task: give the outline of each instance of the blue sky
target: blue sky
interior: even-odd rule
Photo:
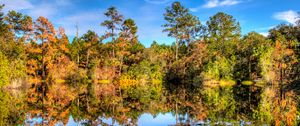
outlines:
[[[170,4],[176,0],[0,0],[0,3],[6,4],[4,11],[15,10],[31,16],[35,19],[41,15],[47,17],[56,27],[61,26],[65,28],[67,34],[71,39],[76,34],[75,25],[78,24],[79,28],[79,34],[82,35],[89,29],[95,31],[100,35],[105,33],[105,28],[100,26],[101,22],[106,19],[103,14],[109,6],[114,6],[127,18],[133,18],[138,26],[138,33],[140,41],[146,46],[148,46],[155,40],[160,43],[171,44],[174,40],[171,38],[167,37],[166,33],[162,33],[162,26],[165,22],[163,16],[166,7],[172,5]],[[205,24],[209,17],[220,11],[233,15],[236,20],[240,22],[243,34],[246,34],[251,31],[255,31],[260,33],[266,35],[269,29],[281,23],[289,23],[293,24],[296,20],[296,16],[299,11],[300,0],[223,0],[178,0],[186,7],[190,9],[191,13],[199,17],[202,24]]]

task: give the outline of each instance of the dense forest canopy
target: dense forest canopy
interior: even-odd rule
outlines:
[[[59,120],[66,123],[70,114],[76,119],[85,118],[95,121],[101,112],[107,116],[111,116],[120,124],[128,124],[129,117],[134,125],[141,111],[147,111],[154,114],[153,109],[165,112],[176,110],[176,114],[186,112],[196,119],[218,119],[223,118],[253,120],[275,125],[297,125],[297,118],[300,114],[300,93],[300,63],[300,20],[295,24],[281,24],[270,30],[268,36],[264,36],[254,31],[242,36],[239,22],[232,16],[223,12],[219,12],[211,16],[207,22],[201,21],[179,2],[175,2],[165,9],[164,18],[166,23],[161,25],[168,36],[176,39],[172,45],[160,44],[154,41],[148,49],[138,40],[137,30],[139,30],[134,20],[121,14],[115,7],[108,8],[104,15],[107,19],[103,22],[98,22],[101,26],[106,28],[106,34],[100,35],[90,30],[81,36],[76,36],[71,42],[62,27],[56,28],[53,23],[43,16],[33,19],[29,16],[12,10],[5,14],[2,10],[6,6],[0,5],[0,116],[0,125],[22,124],[25,114],[29,111],[32,115],[39,114],[50,120],[50,125],[55,124]],[[14,91],[21,88],[23,91]]]

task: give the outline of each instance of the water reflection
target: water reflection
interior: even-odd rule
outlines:
[[[8,90],[4,90],[0,92],[1,114],[0,118],[1,124],[16,125],[16,124],[33,125],[127,125],[208,125],[297,125],[299,121],[299,101],[297,92],[290,90],[286,90],[283,98],[277,97],[279,91],[277,87],[273,85],[262,86],[237,84],[233,86],[224,86],[208,87],[204,85],[199,88],[191,88],[179,85],[163,86],[159,86],[154,88],[150,86],[146,87],[128,87],[121,89],[114,88],[115,84],[107,84],[99,85],[88,83],[77,86],[73,86],[69,84],[61,83],[49,85],[46,87],[38,87],[42,85],[34,85],[25,91],[19,90],[12,93]]]

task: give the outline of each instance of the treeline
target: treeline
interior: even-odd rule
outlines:
[[[122,100],[120,98],[143,103],[148,103],[152,100],[160,100],[162,93],[162,89],[166,89],[170,92],[177,92],[178,87],[189,91],[202,90],[203,101],[209,103],[211,107],[220,105],[212,101],[220,99],[227,100],[225,107],[219,109],[217,113],[231,108],[229,102],[234,101],[233,94],[225,98],[220,94],[233,91],[240,85],[254,85],[263,88],[259,97],[255,109],[261,112],[259,116],[262,120],[279,123],[275,120],[285,121],[289,124],[295,124],[297,110],[299,90],[300,31],[300,21],[295,25],[282,24],[270,30],[268,36],[266,37],[255,32],[251,32],[245,35],[241,35],[241,29],[239,23],[231,15],[221,12],[214,15],[204,24],[186,8],[178,2],[174,2],[171,6],[167,7],[164,15],[166,22],[163,26],[169,37],[174,37],[176,41],[171,45],[160,44],[153,42],[149,48],[145,48],[138,39],[137,33],[138,29],[134,20],[125,17],[114,7],[108,8],[104,15],[107,19],[100,25],[107,28],[106,34],[100,35],[90,30],[81,36],[77,36],[70,42],[63,28],[56,29],[48,19],[42,16],[34,21],[30,16],[14,11],[9,11],[6,15],[1,11],[0,16],[0,88],[5,91],[4,87],[15,88],[21,87],[26,89],[26,103],[37,108],[41,108],[55,104],[62,107],[69,104],[75,104],[90,111],[95,101],[99,104],[110,103],[115,105]],[[275,112],[292,116],[275,116]],[[218,94],[217,97],[210,97],[213,92]],[[291,104],[282,104],[288,100]],[[46,108],[41,111],[50,111]],[[112,106],[106,106],[109,110]],[[6,7],[2,5],[1,10]],[[237,90],[236,94],[241,94]]]

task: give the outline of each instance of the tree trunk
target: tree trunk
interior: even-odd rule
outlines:
[[[179,46],[178,39],[176,36],[176,51],[175,54],[176,52],[175,56],[177,62],[178,59],[178,50]]]
[[[283,77],[282,68],[282,64],[280,64],[280,97],[281,101],[283,97]]]
[[[88,68],[89,60],[89,50],[88,48],[87,53],[86,64],[85,68],[86,66],[86,70]]]
[[[248,62],[249,60],[249,69],[248,67],[249,71],[249,78],[252,79],[253,79],[251,75],[251,68],[252,70],[251,65],[252,65],[251,61],[251,57],[250,56]]]
[[[44,46],[43,48],[44,44],[44,40],[42,38],[42,46],[41,44],[42,48],[42,83],[45,79],[45,70],[44,57],[45,53],[44,50]]]
[[[112,34],[111,32],[112,36],[112,40],[113,52],[113,58],[115,58],[115,49],[114,40],[115,42],[114,33],[114,28],[112,28]]]

